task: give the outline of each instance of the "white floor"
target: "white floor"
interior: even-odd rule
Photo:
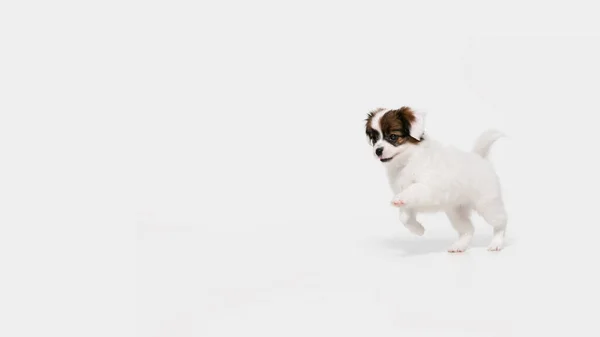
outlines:
[[[509,234],[508,247],[500,253],[487,252],[486,247],[492,230],[478,220],[473,248],[464,254],[449,254],[445,252],[454,237],[443,217],[428,216],[424,222],[428,231],[424,237],[413,237],[394,220],[391,212],[385,216],[341,221],[315,222],[311,224],[287,223],[251,226],[241,232],[195,230],[192,226],[168,227],[140,225],[138,243],[138,320],[139,336],[386,336],[518,336],[561,331],[594,336],[589,327],[591,313],[584,314],[579,297],[592,296],[593,282],[569,273],[576,269],[560,251],[538,252]]]

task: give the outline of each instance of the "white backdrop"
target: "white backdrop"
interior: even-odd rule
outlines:
[[[600,40],[593,9],[576,3],[560,6],[540,2],[493,5],[476,2],[399,2],[351,4],[344,2],[109,1],[96,3],[7,1],[0,4],[0,330],[2,336],[330,336],[334,335],[379,336],[527,336],[551,332],[581,336],[598,334],[589,305],[598,301],[596,262],[598,231],[593,193],[597,190],[595,137],[600,71]],[[462,256],[444,252],[455,237],[443,215],[424,215],[425,237],[414,238],[399,224],[381,164],[374,160],[363,129],[367,111],[380,106],[396,108],[407,104],[428,112],[427,131],[432,137],[468,150],[483,129],[494,126],[509,135],[494,146],[491,157],[503,181],[509,212],[508,247],[498,255],[485,251],[492,230],[477,217],[474,247]]]

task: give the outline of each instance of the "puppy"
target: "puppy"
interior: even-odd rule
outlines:
[[[441,145],[424,134],[424,114],[414,111],[407,106],[396,110],[379,108],[369,113],[366,122],[366,133],[372,143],[375,155],[385,166],[390,185],[394,194],[392,205],[399,208],[401,220],[407,229],[419,236],[423,235],[425,229],[417,220],[416,215],[420,212],[445,212],[449,220],[459,237],[447,251],[454,253],[466,251],[475,232],[470,219],[470,212],[475,209],[493,228],[493,238],[487,250],[496,251],[502,250],[507,220],[507,216],[502,198],[499,180],[487,156],[491,145],[503,135],[498,131],[490,130],[485,132],[477,139],[471,152],[462,151],[455,148]]]

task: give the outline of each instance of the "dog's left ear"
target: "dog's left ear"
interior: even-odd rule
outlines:
[[[413,115],[414,115],[414,119],[411,123],[410,132],[410,136],[415,139],[419,141],[420,141],[424,133],[425,118],[425,114],[424,112],[416,111],[412,111]]]

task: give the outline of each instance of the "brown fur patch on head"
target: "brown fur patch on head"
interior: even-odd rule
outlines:
[[[410,131],[411,125],[416,119],[413,111],[408,107],[403,107],[396,110],[391,110],[385,113],[380,120],[380,124],[384,139],[396,146],[406,142],[419,143],[420,140],[413,139],[410,135]]]

